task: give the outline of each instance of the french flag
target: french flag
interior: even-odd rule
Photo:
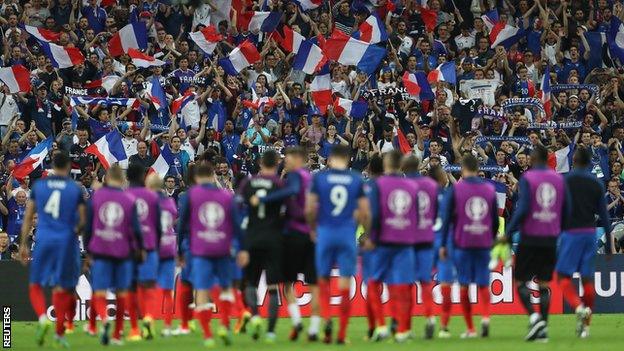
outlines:
[[[612,16],[610,26],[610,30],[607,34],[611,54],[619,59],[620,63],[624,63],[624,25],[616,16]]]
[[[572,159],[575,148],[575,144],[571,144],[567,146],[554,152],[549,154],[548,159],[548,166],[552,169],[559,173],[566,173],[570,172],[572,163]]]
[[[385,25],[378,16],[377,14],[372,14],[363,22],[359,25],[359,30],[351,35],[355,38],[368,43],[373,44],[386,41],[388,40],[388,35],[386,31]]]
[[[109,52],[111,56],[120,56],[128,52],[129,48],[140,49],[147,49],[148,38],[146,26],[144,22],[134,22],[125,26],[115,33],[108,43]]]
[[[541,101],[545,111],[547,120],[550,120],[552,116],[551,87],[550,86],[550,69],[548,64],[545,69],[540,88],[541,90]]]
[[[40,41],[47,42],[57,42],[60,38],[60,33],[55,32],[41,28],[34,27],[34,26],[25,25],[21,27],[24,28],[26,32]]]
[[[187,90],[184,95],[172,101],[170,108],[171,108],[171,112],[174,116],[175,115],[184,108],[187,104],[195,99],[197,94],[194,92],[189,91],[191,90]]]
[[[127,165],[128,159],[124,147],[122,143],[120,134],[116,129],[103,136],[97,141],[86,148],[85,152],[96,156],[104,168],[107,169],[113,164],[118,163],[122,166]]]
[[[51,43],[39,41],[40,44],[43,51],[46,55],[51,61],[52,66],[59,68],[69,68],[79,64],[83,63],[85,59],[82,53],[79,48],[73,47],[65,47],[61,46]]]
[[[456,68],[454,62],[447,62],[440,65],[435,69],[429,72],[427,78],[430,83],[439,82],[443,81],[451,84],[456,85]]]
[[[328,106],[333,104],[332,98],[332,94],[331,79],[329,69],[329,63],[327,63],[318,73],[314,78],[310,84],[310,91],[312,99],[317,108],[321,111],[322,114],[325,114]]]
[[[42,164],[53,144],[54,137],[50,136],[36,145],[20,163],[14,168],[12,172],[13,176],[17,179],[23,179],[30,174],[34,170]]]
[[[157,111],[159,111],[162,109],[167,110],[167,102],[166,95],[159,81],[156,77],[152,77],[148,84],[147,88],[149,98],[152,103]]]
[[[190,38],[196,43],[199,48],[207,54],[211,55],[215,49],[218,43],[223,39],[222,35],[218,33],[215,27],[211,25],[204,28],[200,31],[197,31],[189,34]]]
[[[10,93],[29,92],[31,88],[30,75],[30,71],[21,65],[15,65],[10,67],[0,68],[0,80],[6,84],[9,88]]]
[[[255,11],[253,12],[242,13],[238,17],[238,26],[243,29],[249,31],[253,33],[264,32],[273,32],[277,27],[280,21],[281,17],[281,13],[277,12],[265,12]]]
[[[322,4],[323,0],[293,0],[294,3],[298,4],[301,9],[305,11],[318,8],[321,4]]]
[[[145,54],[138,50],[134,48],[128,48],[128,55],[132,58],[132,62],[138,67],[145,68],[156,66],[161,66],[166,64],[166,62]]]
[[[525,30],[522,28],[518,28],[507,24],[501,21],[496,24],[491,30],[490,35],[491,48],[495,48],[496,46],[501,45],[508,49],[510,47],[521,39],[525,34]]]
[[[292,69],[300,70],[310,75],[319,70],[327,61],[327,57],[323,53],[320,47],[314,44],[312,40],[307,40],[302,43],[296,56],[293,62]]]
[[[481,18],[488,29],[490,32],[494,26],[499,22],[499,16],[498,11],[497,9],[493,9],[481,16]]]
[[[219,60],[219,63],[226,73],[234,76],[239,74],[244,69],[261,60],[261,56],[256,47],[251,41],[246,40],[233,50],[230,53],[227,57]]]
[[[355,119],[361,119],[365,117],[368,107],[367,102],[363,101],[354,101],[347,99],[339,98],[334,101],[333,105],[335,114],[342,115],[350,116]]]
[[[493,185],[494,185],[496,193],[496,197],[498,212],[498,216],[502,216],[506,207],[507,195],[507,188],[505,184],[501,182],[490,180]]]
[[[434,99],[434,95],[432,90],[423,71],[419,71],[415,73],[410,73],[406,71],[403,76],[403,82],[404,86],[409,94],[413,96],[417,97],[417,101],[432,100]]]
[[[169,173],[170,166],[174,161],[174,157],[168,145],[166,143],[161,150],[159,156],[149,170],[148,173],[154,173],[158,175],[163,178]]]
[[[325,44],[324,50],[328,58],[345,65],[355,65],[358,69],[369,74],[373,74],[386,54],[386,49],[348,36],[337,31],[335,31]]]
[[[274,102],[275,101],[271,98],[266,96],[261,98],[258,97],[255,88],[254,90],[254,87],[251,88],[252,92],[252,101],[246,100],[243,101],[243,105],[246,107],[256,109],[254,110],[258,110],[260,109],[265,105],[273,106]]]
[[[292,30],[289,26],[283,26],[283,33],[284,33],[283,37],[277,32],[275,32],[275,40],[287,51],[297,54],[301,45],[306,39],[304,36],[297,32]]]

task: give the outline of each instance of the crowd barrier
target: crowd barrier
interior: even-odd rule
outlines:
[[[605,256],[598,256],[596,260],[595,286],[596,290],[596,300],[595,313],[624,313],[624,255],[614,255],[609,258]],[[32,321],[36,320],[28,299],[28,268],[15,261],[0,261],[0,305],[11,307],[13,321]],[[524,312],[514,287],[512,269],[499,267],[491,273],[492,304],[490,310],[492,314],[523,314]],[[76,291],[78,298],[76,320],[86,320],[90,306],[91,288],[87,277],[83,274],[80,278]],[[352,314],[356,316],[365,316],[366,287],[359,275],[352,278],[351,296],[352,302]],[[551,288],[552,292],[551,313],[558,314],[571,312],[570,308],[563,301],[561,291],[554,283]],[[309,315],[310,299],[309,288],[300,280],[294,284],[303,315]],[[336,279],[332,279],[332,312],[337,316],[340,299]],[[452,291],[453,308],[451,313],[460,314],[459,295],[459,286],[455,285]],[[261,283],[258,293],[261,304],[261,311],[265,311],[268,300],[266,285]],[[416,286],[415,293],[417,301],[413,314],[422,315],[422,302],[420,296],[420,287]],[[435,311],[439,312],[441,299],[439,285],[434,287]],[[114,298],[110,296],[109,314],[114,316]],[[286,316],[287,312],[285,304],[281,303],[280,316]],[[472,288],[470,295],[473,302],[477,301],[476,289]],[[387,289],[385,289],[382,299],[385,304],[388,298]],[[54,319],[54,311],[51,306],[48,310],[49,317]],[[578,286],[578,276],[575,280]],[[476,312],[480,309],[475,306]],[[49,291],[47,291],[49,303]]]

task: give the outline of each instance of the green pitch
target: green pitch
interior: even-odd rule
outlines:
[[[360,351],[405,350],[431,350],[438,351],[453,350],[502,351],[523,350],[592,350],[596,351],[613,350],[621,350],[622,342],[620,337],[624,329],[624,315],[595,315],[592,320],[591,335],[589,339],[579,339],[574,336],[574,315],[555,315],[550,317],[549,333],[550,341],[546,344],[529,344],[523,341],[527,325],[527,318],[523,316],[494,316],[492,319],[489,339],[479,339],[461,340],[458,335],[464,330],[463,319],[459,316],[452,317],[450,329],[454,336],[450,339],[436,339],[428,341],[422,339],[423,318],[415,316],[413,325],[418,337],[404,344],[396,344],[391,342],[371,343],[363,340],[367,327],[366,320],[362,318],[355,318],[351,320],[349,331],[350,345],[345,346],[310,343],[300,339],[296,344],[287,340],[291,321],[282,318],[278,323],[278,338],[276,343],[272,345],[264,344],[262,340],[253,343],[249,335],[241,334],[234,337],[234,344],[227,349],[248,351],[265,350],[277,351],[286,350],[330,350],[351,349]],[[126,342],[124,346],[108,346],[109,349],[138,350],[144,351],[161,350],[189,351],[203,349],[200,333],[198,331],[187,336],[164,338],[157,336],[153,341]],[[35,322],[13,322],[12,327],[12,348],[16,350],[39,350],[52,349],[52,333],[48,334],[45,347],[37,347],[34,340]],[[73,350],[103,350],[98,338],[86,336],[82,331],[82,324],[78,323],[74,334],[67,336]],[[226,349],[222,344],[217,343],[217,351]],[[307,328],[307,320],[304,322]]]

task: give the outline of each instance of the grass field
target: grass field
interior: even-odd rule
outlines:
[[[427,341],[422,339],[423,318],[415,317],[413,321],[418,337],[404,344],[397,344],[390,342],[370,343],[363,340],[367,326],[365,318],[355,318],[351,321],[349,333],[351,345],[343,346],[312,343],[302,340],[296,343],[289,342],[287,337],[291,321],[282,318],[278,323],[278,338],[276,343],[270,346],[260,341],[254,343],[248,335],[238,335],[234,337],[234,344],[228,348],[232,350],[270,350],[274,351],[289,350],[337,350],[341,348],[376,351],[385,350],[433,350],[437,351],[454,350],[502,351],[525,350],[590,350],[594,351],[615,350],[622,350],[622,341],[620,337],[624,329],[624,315],[594,315],[592,322],[591,335],[589,339],[577,339],[574,334],[574,315],[553,315],[550,320],[549,331],[550,342],[546,344],[529,344],[523,341],[527,324],[527,318],[523,316],[493,316],[491,324],[491,338],[485,339],[460,340],[458,336],[465,329],[461,317],[452,317],[450,329],[454,336],[450,339],[436,339]],[[109,346],[126,350],[167,350],[186,351],[203,349],[200,334],[196,332],[188,336],[164,338],[158,336],[154,340],[133,343],[127,342],[123,347]],[[46,345],[42,349],[34,344],[35,322],[14,322],[12,326],[12,348],[19,350],[39,350],[52,348],[52,333],[48,334]],[[77,324],[76,333],[67,337],[73,350],[99,350],[104,348],[97,338],[87,336],[82,331],[82,324]],[[221,343],[215,349],[226,349]]]

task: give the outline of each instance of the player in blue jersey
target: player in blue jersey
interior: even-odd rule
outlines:
[[[39,345],[43,344],[46,333],[50,326],[46,313],[47,308],[42,287],[53,287],[52,301],[56,314],[56,328],[55,343],[66,348],[68,344],[64,336],[65,329],[64,321],[74,314],[71,310],[75,303],[74,291],[80,274],[80,254],[78,234],[86,222],[86,210],[80,187],[69,176],[72,161],[66,153],[57,153],[53,158],[53,167],[54,175],[37,181],[32,188],[31,197],[27,206],[21,234],[20,257],[25,264],[30,257],[30,251],[27,243],[33,222],[34,213],[38,215],[37,238],[31,263],[29,292],[32,306],[39,318],[36,336],[36,340]]]
[[[332,325],[329,313],[330,292],[329,279],[332,268],[337,265],[340,274],[339,287],[341,296],[340,317],[340,326],[337,340],[339,344],[345,342],[346,330],[350,312],[350,299],[349,292],[351,276],[355,275],[357,254],[356,233],[358,223],[364,226],[365,231],[370,230],[370,207],[364,192],[364,181],[358,173],[348,170],[351,151],[348,146],[338,145],[331,150],[328,160],[329,169],[317,173],[312,182],[311,189],[306,202],[306,215],[311,231],[311,237],[316,239],[316,266],[318,278],[321,312],[322,316],[326,321],[324,343],[330,343],[332,339]]]

